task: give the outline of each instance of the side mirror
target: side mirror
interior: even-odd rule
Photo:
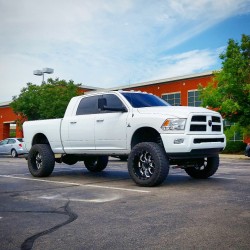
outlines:
[[[105,109],[103,108],[107,105],[107,101],[106,98],[99,98],[98,101],[98,109],[103,110]]]
[[[125,106],[117,106],[119,107],[111,106],[107,106],[107,99],[105,98],[99,98],[98,101],[98,109],[102,111],[106,110],[107,111],[122,112],[127,112],[127,110]]]

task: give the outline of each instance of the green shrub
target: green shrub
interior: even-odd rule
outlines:
[[[227,143],[226,147],[223,152],[224,153],[239,153],[244,151],[246,147],[246,143],[245,143],[241,141],[227,141]]]

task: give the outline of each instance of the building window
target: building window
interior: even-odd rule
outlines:
[[[200,92],[197,90],[191,90],[193,91],[188,91],[188,106],[198,107],[201,106],[201,99],[200,101],[199,96]]]
[[[163,99],[169,103],[170,105],[175,106],[180,106],[181,104],[181,96],[180,92],[175,92],[177,93],[172,93],[164,94],[162,95],[162,99]]]

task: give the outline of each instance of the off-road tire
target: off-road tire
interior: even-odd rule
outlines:
[[[169,172],[169,162],[164,150],[159,144],[152,142],[143,142],[136,145],[132,150],[129,156],[128,161],[128,170],[131,177],[137,185],[141,186],[150,187],[160,185],[166,178]]]
[[[193,167],[189,167],[185,169],[186,173],[193,178],[198,179],[206,179],[215,174],[219,166],[219,156],[217,155],[213,157],[208,157],[204,159],[203,163],[199,164],[198,165]]]
[[[108,156],[89,156],[91,157],[87,157],[84,161],[85,167],[91,172],[100,172],[106,168],[108,163]]]
[[[28,154],[28,167],[31,174],[35,177],[46,177],[50,175],[53,171],[55,163],[54,155],[49,145],[47,144],[34,144]]]

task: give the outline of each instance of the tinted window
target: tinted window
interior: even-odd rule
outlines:
[[[103,95],[103,98],[105,98],[107,102],[106,106],[112,108],[123,108],[124,106],[122,102],[116,95],[111,94],[110,94]],[[113,111],[104,111],[107,112],[115,112]]]
[[[23,142],[23,139],[22,138],[18,138],[16,139],[20,142]]]
[[[16,142],[15,139],[9,139],[8,144],[12,144]]]
[[[81,100],[77,109],[76,115],[83,115],[90,114],[94,114],[98,113],[98,96],[94,96],[90,97],[86,97]]]
[[[134,108],[150,107],[155,106],[170,106],[169,104],[160,98],[154,95],[142,93],[130,93],[124,92],[123,95],[129,102]]]

